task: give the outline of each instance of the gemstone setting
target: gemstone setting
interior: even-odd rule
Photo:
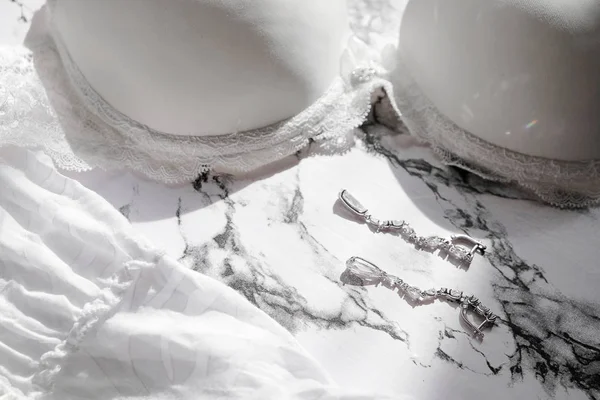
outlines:
[[[346,190],[342,190],[339,195],[340,200],[342,201],[344,205],[355,213],[359,215],[365,215],[368,210],[353,196]]]

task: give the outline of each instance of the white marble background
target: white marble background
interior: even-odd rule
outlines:
[[[203,176],[192,184],[169,188],[125,173],[91,172],[74,176],[118,208],[139,231],[190,267],[229,284],[293,332],[340,384],[358,389],[410,394],[419,399],[507,399],[600,399],[600,248],[600,211],[561,211],[527,200],[523,194],[482,180],[460,171],[442,167],[427,148],[417,146],[406,134],[395,134],[372,122],[357,132],[357,146],[344,156],[321,156],[309,149],[276,165],[242,178]],[[476,295],[502,319],[480,343],[468,336],[460,325],[457,310],[442,302],[415,308],[385,288],[344,287],[339,280],[346,259],[355,255],[369,259],[388,271],[421,288],[448,286]],[[485,257],[477,257],[468,269],[458,268],[434,255],[418,251],[397,237],[375,233],[351,218],[335,203],[339,189],[347,188],[383,218],[408,220],[420,235],[465,233],[484,241],[489,250]],[[16,44],[22,40],[33,11],[44,2],[40,0],[0,0],[0,44]],[[366,30],[388,29],[398,22],[388,0],[371,0],[353,8],[353,29],[366,38]],[[371,9],[376,17],[364,19],[360,7]]]

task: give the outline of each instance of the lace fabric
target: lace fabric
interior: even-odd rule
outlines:
[[[357,29],[358,34],[373,48],[384,49],[377,57],[378,64],[384,66],[386,72],[379,75],[390,82],[395,94],[388,93],[387,101],[380,102],[377,109],[378,120],[402,133],[407,131],[423,143],[429,145],[443,164],[460,168],[469,171],[486,180],[498,182],[524,189],[545,203],[561,208],[581,208],[600,205],[600,160],[592,160],[581,162],[569,162],[530,156],[493,145],[461,129],[441,114],[422,92],[398,57],[396,37],[390,38],[398,32],[406,0],[389,1],[385,0],[356,0],[361,13],[371,16],[366,23],[370,29]],[[391,42],[385,46],[374,43],[372,39],[377,39],[380,43]],[[380,15],[373,10],[382,10]]]
[[[531,156],[516,152],[491,144],[460,128],[439,112],[423,93],[401,61],[397,59],[395,68],[390,77],[396,94],[393,100],[396,108],[401,110],[400,118],[414,136],[430,145],[433,150],[444,164],[465,169],[485,179],[516,185],[532,193],[543,202],[561,208],[582,208],[600,204],[600,160],[573,162],[549,159]]]
[[[315,142],[325,153],[343,152],[353,145],[352,130],[364,122],[370,110],[372,93],[385,86],[391,92],[390,83],[380,77],[382,71],[372,68],[370,63],[346,52],[353,65],[346,64],[347,71],[334,81],[325,94],[308,108],[293,118],[261,129],[216,136],[180,136],[161,133],[134,121],[112,107],[91,87],[70,57],[53,28],[47,11],[44,19],[29,47],[0,49],[0,144],[44,149],[62,169],[82,171],[97,167],[108,170],[130,169],[141,173],[154,180],[170,183],[189,182],[205,171],[236,174],[252,170],[296,152],[311,142]]]
[[[249,171],[294,153],[311,143],[319,147],[321,154],[341,153],[353,146],[352,130],[364,122],[371,108],[373,95],[383,90],[390,101],[393,115],[398,116],[412,135],[429,144],[444,164],[465,169],[485,179],[516,185],[531,192],[544,202],[563,208],[579,208],[600,204],[600,161],[570,162],[533,157],[493,145],[459,128],[440,113],[423,94],[397,56],[395,45],[395,36],[388,33],[397,29],[383,29],[376,10],[379,2],[353,1],[355,9],[371,18],[362,25],[369,25],[367,31],[355,30],[361,39],[353,38],[341,60],[341,73],[322,97],[310,107],[293,118],[261,129],[218,136],[176,136],[155,131],[134,121],[111,107],[92,89],[64,49],[58,36],[53,34],[48,20],[44,21],[31,48],[15,47],[0,49],[0,146],[7,145],[44,149],[61,169],[83,171],[97,167],[108,170],[131,169],[158,181],[176,183],[194,180],[199,174],[208,170],[234,174]],[[396,18],[382,25],[396,27],[402,11],[397,9]]]

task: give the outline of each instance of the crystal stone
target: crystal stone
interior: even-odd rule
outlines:
[[[430,236],[430,237],[419,239],[419,244],[422,248],[432,250],[437,248],[443,241],[444,240],[440,238],[435,236]]]
[[[364,215],[367,211],[367,207],[366,209],[354,196],[352,196],[348,191],[344,190],[340,193],[340,198],[348,208],[352,209],[354,212],[360,215]]]
[[[460,247],[455,246],[450,249],[449,253],[454,257],[457,259],[462,260],[467,260],[468,258],[469,253],[464,249]]]
[[[405,226],[402,230],[402,233],[407,236],[414,236],[415,234],[415,233],[414,229]]]
[[[421,299],[421,292],[419,289],[412,287],[406,290],[406,294],[411,300],[416,301],[420,299]]]

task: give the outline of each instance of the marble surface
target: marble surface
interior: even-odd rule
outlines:
[[[492,184],[460,171],[442,167],[427,148],[416,145],[409,136],[392,132],[378,124],[377,116],[356,133],[356,147],[342,156],[321,156],[310,148],[271,167],[240,178],[201,176],[192,184],[169,188],[126,173],[91,172],[72,176],[107,199],[143,234],[192,269],[225,282],[286,327],[325,366],[340,385],[363,390],[412,395],[418,399],[550,399],[600,399],[600,227],[600,210],[566,211],[550,208],[529,200],[523,193]],[[343,286],[339,279],[350,256],[363,256],[388,272],[422,288],[451,287],[473,294],[500,316],[498,322],[479,342],[464,331],[457,309],[441,302],[415,307],[385,288]],[[407,220],[420,235],[469,234],[489,246],[485,257],[477,256],[468,268],[457,267],[437,256],[415,249],[398,237],[372,231],[344,211],[336,200],[341,188],[347,188],[382,218]],[[43,1],[0,0],[0,44],[14,44],[21,41],[32,13]],[[366,22],[372,25],[391,24],[389,3],[382,0],[365,6],[380,8],[380,17]]]

